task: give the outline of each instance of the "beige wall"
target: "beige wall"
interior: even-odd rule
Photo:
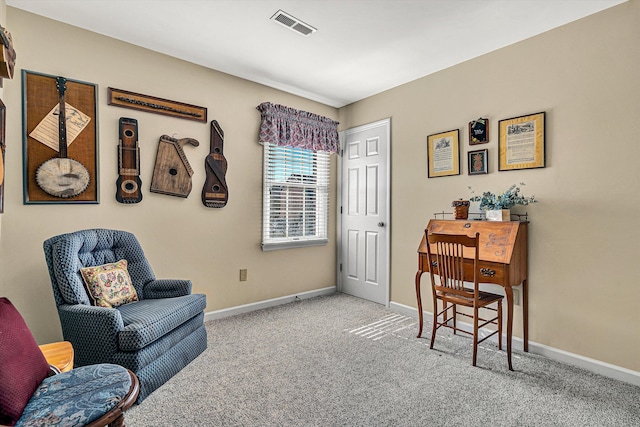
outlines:
[[[415,307],[414,276],[416,269],[416,250],[427,221],[437,212],[450,211],[451,200],[469,196],[469,184],[478,192],[485,190],[503,190],[513,183],[525,182],[525,194],[535,194],[541,202],[526,208],[530,216],[530,341],[631,369],[640,372],[640,187],[640,142],[637,129],[640,122],[640,0],[633,1],[350,105],[339,112],[344,129],[387,117],[392,118],[392,243],[391,284],[393,301]],[[546,169],[497,172],[498,120],[546,110]],[[463,170],[460,176],[428,179],[426,172],[426,135],[457,128],[461,129]],[[468,147],[467,122],[480,117],[491,118],[490,144]],[[467,176],[466,155],[467,150],[489,148],[489,175]],[[521,335],[521,307],[516,307],[516,334]],[[429,279],[423,276],[423,287]]]
[[[0,247],[0,295],[9,297],[22,313],[40,343],[60,339],[61,332],[42,250],[42,242],[53,235],[85,228],[102,227],[130,230],[137,235],[158,278],[190,278],[196,291],[207,294],[207,312],[335,285],[335,245],[264,253],[260,250],[262,197],[262,148],[257,142],[260,115],[255,107],[266,100],[337,119],[337,109],[159,54],[9,7],[7,26],[14,36],[19,68],[99,84],[100,205],[22,205],[21,75],[5,82],[4,99],[7,106],[7,156],[6,209],[2,217]],[[209,151],[209,124],[107,106],[107,86],[207,107],[209,120],[216,119],[225,131],[224,152],[228,162],[229,203],[224,209],[209,209],[202,206],[200,193],[204,182],[204,160]],[[159,138],[163,134],[194,138],[200,141],[200,147],[185,146],[185,152],[194,170],[192,192],[187,199],[151,193],[149,189]],[[114,200],[117,165],[118,119],[124,116],[138,119],[144,199],[138,205],[122,205]],[[248,268],[248,282],[239,282],[240,268]],[[335,230],[335,219],[332,215],[329,230]]]

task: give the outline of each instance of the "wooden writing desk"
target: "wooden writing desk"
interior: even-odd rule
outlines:
[[[448,234],[466,234],[473,237],[476,232],[480,233],[480,248],[479,259],[481,276],[478,282],[498,284],[504,288],[507,301],[507,347],[510,355],[512,345],[513,311],[514,300],[512,287],[522,284],[523,333],[524,351],[528,351],[528,300],[527,283],[528,275],[527,228],[528,222],[509,221],[503,222],[459,220],[434,220],[429,221],[427,228],[428,232]],[[428,259],[426,244],[426,237],[423,233],[422,241],[418,249],[418,269],[415,280],[419,319],[419,329],[418,338],[422,335],[423,323],[423,316],[420,286],[422,273],[430,271],[431,263]],[[465,277],[469,277],[473,282],[473,256],[470,251],[468,257],[465,252],[465,261],[469,261],[465,266]],[[509,358],[509,368],[512,369],[511,359]]]

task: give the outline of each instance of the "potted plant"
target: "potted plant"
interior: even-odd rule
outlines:
[[[452,202],[452,206],[454,209],[454,215],[455,219],[460,219],[465,220],[468,218],[468,214],[470,203],[470,201],[468,200],[459,199]]]
[[[520,182],[519,186],[515,184],[511,185],[506,191],[498,194],[491,192],[483,192],[482,196],[475,195],[468,200],[475,202],[480,202],[479,208],[485,211],[485,216],[488,221],[510,221],[510,209],[516,205],[526,205],[537,202],[534,196],[527,197],[520,193],[520,186],[526,185]],[[473,189],[469,187],[472,193],[474,193]]]

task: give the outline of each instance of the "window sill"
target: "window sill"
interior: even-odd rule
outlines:
[[[288,249],[307,247],[316,246],[323,246],[328,243],[328,239],[314,239],[312,240],[291,240],[279,242],[273,242],[265,243],[263,242],[261,246],[263,251],[268,251]]]

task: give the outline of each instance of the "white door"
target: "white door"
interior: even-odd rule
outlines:
[[[389,240],[390,236],[389,221],[389,163],[390,119],[380,121],[341,132],[342,149],[340,182],[339,225],[338,283],[341,290],[346,293],[385,305],[389,305]]]

